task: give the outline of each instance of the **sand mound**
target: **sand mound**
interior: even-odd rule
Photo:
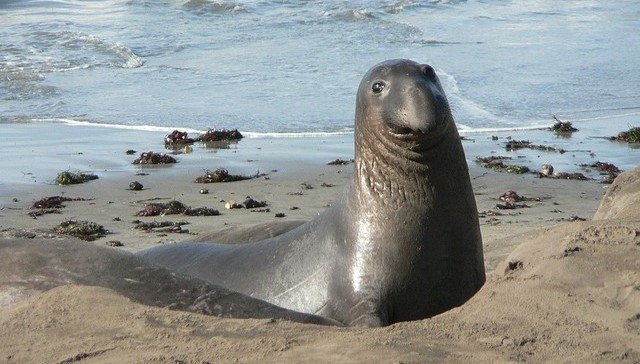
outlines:
[[[620,175],[604,199],[595,221],[567,223],[543,230],[525,241],[498,266],[481,291],[465,305],[433,318],[376,329],[340,328],[265,319],[227,319],[186,312],[178,312],[137,303],[110,289],[75,285],[63,285],[37,295],[26,301],[0,311],[0,360],[13,361],[59,362],[67,359],[80,358],[87,362],[111,361],[116,362],[150,361],[159,362],[225,362],[238,360],[251,362],[298,361],[353,362],[495,361],[513,360],[590,362],[601,361],[640,362],[640,221],[637,210],[640,187],[640,169]]]
[[[619,218],[628,219],[640,219],[640,167],[636,169],[620,174],[614,181],[601,201],[601,203],[593,219],[598,220]]]

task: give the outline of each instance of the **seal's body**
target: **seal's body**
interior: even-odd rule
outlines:
[[[481,287],[485,279],[481,238],[476,207],[462,145],[447,100],[432,67],[405,60],[391,60],[376,65],[364,76],[357,94],[355,129],[355,174],[342,199],[313,220],[279,236],[253,243],[233,245],[202,243],[173,244],[139,252],[142,258],[156,264],[292,310],[324,316],[348,325],[379,326],[401,321],[427,318],[464,303]]]

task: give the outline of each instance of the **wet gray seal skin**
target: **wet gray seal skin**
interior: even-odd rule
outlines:
[[[13,305],[47,290],[66,284],[73,284],[106,287],[141,304],[224,317],[245,318],[268,318],[326,325],[337,325],[336,321],[321,317],[288,310],[251,297],[193,278],[181,276],[162,268],[152,266],[129,253],[72,239],[50,239],[42,238],[28,239],[12,238],[8,239],[0,238],[0,310]]]
[[[352,182],[341,200],[313,220],[281,235],[253,243],[231,245],[200,243],[173,244],[146,250],[138,254],[144,259],[167,268],[208,281],[291,310],[323,316],[349,325],[380,326],[402,321],[427,318],[462,304],[478,291],[485,281],[482,246],[476,206],[462,145],[443,90],[432,67],[407,60],[389,60],[376,65],[364,76],[357,93],[355,129],[355,171]]]

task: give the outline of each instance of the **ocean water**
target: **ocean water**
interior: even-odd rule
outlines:
[[[60,121],[77,124],[91,123],[138,128],[174,128],[201,130],[213,127],[235,128],[254,134],[283,133],[297,134],[350,132],[353,122],[355,92],[362,75],[376,62],[392,58],[407,58],[434,65],[443,83],[460,129],[529,128],[552,124],[552,113],[577,122],[597,114],[606,117],[640,114],[640,1],[622,1],[453,1],[367,0],[345,1],[264,0],[0,0],[0,122]]]

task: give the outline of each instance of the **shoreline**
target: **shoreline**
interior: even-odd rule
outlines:
[[[0,203],[9,196],[6,190],[16,185],[30,185],[51,183],[58,172],[66,170],[97,173],[102,177],[134,171],[140,168],[130,164],[136,156],[126,156],[123,151],[130,149],[140,152],[149,151],[172,154],[180,151],[165,148],[163,139],[169,129],[141,130],[136,127],[128,128],[98,126],[94,124],[71,124],[52,122],[3,123],[5,141],[0,147],[0,152],[4,156],[3,173],[0,177],[0,184],[6,191],[0,195]],[[473,171],[475,158],[480,156],[505,155],[536,172],[542,164],[552,164],[559,172],[586,172],[579,165],[599,161],[612,163],[624,170],[629,170],[636,166],[640,157],[640,146],[611,141],[607,138],[636,125],[635,113],[623,115],[606,115],[602,117],[585,118],[573,124],[580,130],[570,135],[557,135],[547,129],[535,128],[495,130],[460,130],[469,166]],[[245,173],[275,169],[278,165],[282,171],[287,164],[278,162],[324,163],[335,158],[351,159],[353,155],[353,134],[345,132],[327,133],[282,133],[278,136],[267,133],[263,135],[247,132],[250,136],[229,144],[227,148],[210,148],[201,143],[193,143],[193,153],[178,155],[179,163],[167,169],[174,170],[201,168],[236,168]],[[504,144],[510,140],[525,140],[537,145],[555,148],[563,153],[524,149],[505,151]],[[190,136],[198,134],[190,131]]]

